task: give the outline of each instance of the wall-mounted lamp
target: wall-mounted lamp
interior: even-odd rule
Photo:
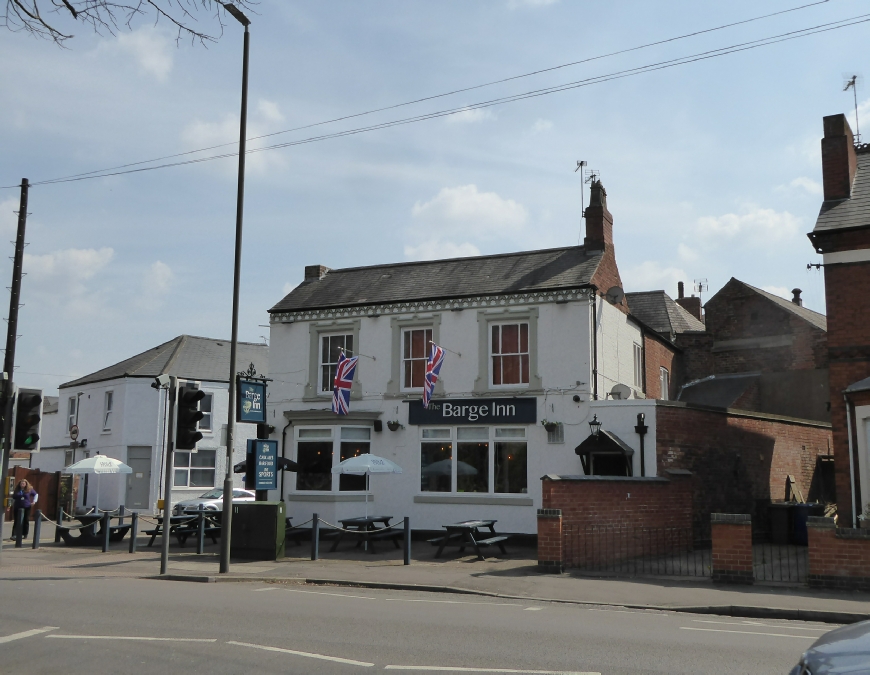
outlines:
[[[593,415],[593,420],[589,422],[590,431],[592,436],[593,436],[597,439],[599,437],[599,433],[601,428],[601,423],[597,419],[597,415]]]

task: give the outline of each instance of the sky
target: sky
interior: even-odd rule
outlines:
[[[708,280],[705,301],[732,277],[790,298],[792,288],[802,288],[805,306],[824,313],[823,276],[806,264],[820,262],[807,239],[821,204],[820,142],[823,115],[847,113],[854,129],[854,104],[844,77],[865,70],[870,23],[493,106],[472,107],[483,101],[594,78],[866,14],[870,6],[858,0],[830,0],[803,9],[612,56],[608,54],[800,6],[807,0],[713,3],[667,0],[596,3],[577,0],[359,1],[262,0],[252,11],[248,138],[288,130],[596,57],[590,61],[398,108],[249,142],[252,149],[447,110],[460,112],[418,122],[250,154],[247,160],[239,339],[255,342],[268,340],[268,310],[302,280],[304,265],[322,264],[332,268],[569,246],[582,239],[581,201],[589,203],[576,167],[580,159],[600,175],[614,220],[615,249],[625,291],[663,289],[676,298],[678,281]],[[183,333],[226,339],[230,336],[237,157],[31,188],[14,380],[55,394],[58,384],[120,361]],[[220,40],[207,48],[176,40],[171,28],[152,19],[101,37],[79,24],[65,50],[22,33],[0,32],[4,80],[0,92],[0,187],[41,181],[238,141],[242,29],[230,18]],[[0,242],[14,241],[18,189],[1,189]],[[870,89],[859,79],[859,115],[870,133]],[[0,277],[11,280],[11,263],[3,256]],[[236,151],[234,145],[181,159]]]

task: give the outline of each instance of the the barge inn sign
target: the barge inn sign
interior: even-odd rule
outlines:
[[[431,401],[428,407],[424,408],[421,400],[409,400],[409,425],[457,425],[532,424],[536,423],[537,403],[536,398],[473,398],[471,399],[439,399]]]

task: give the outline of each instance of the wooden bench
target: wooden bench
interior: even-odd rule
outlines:
[[[382,532],[378,532],[368,536],[368,541],[392,540],[396,549],[401,548],[399,544],[398,539],[404,536],[403,530],[389,530]]]

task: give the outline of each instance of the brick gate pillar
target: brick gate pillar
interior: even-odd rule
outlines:
[[[747,514],[730,514],[712,513],[711,518],[712,542],[712,577],[714,582],[738,583],[749,584],[754,583],[752,544],[751,516]]]
[[[560,573],[564,570],[563,551],[562,514],[561,509],[537,509],[537,545],[538,571],[546,573]]]

